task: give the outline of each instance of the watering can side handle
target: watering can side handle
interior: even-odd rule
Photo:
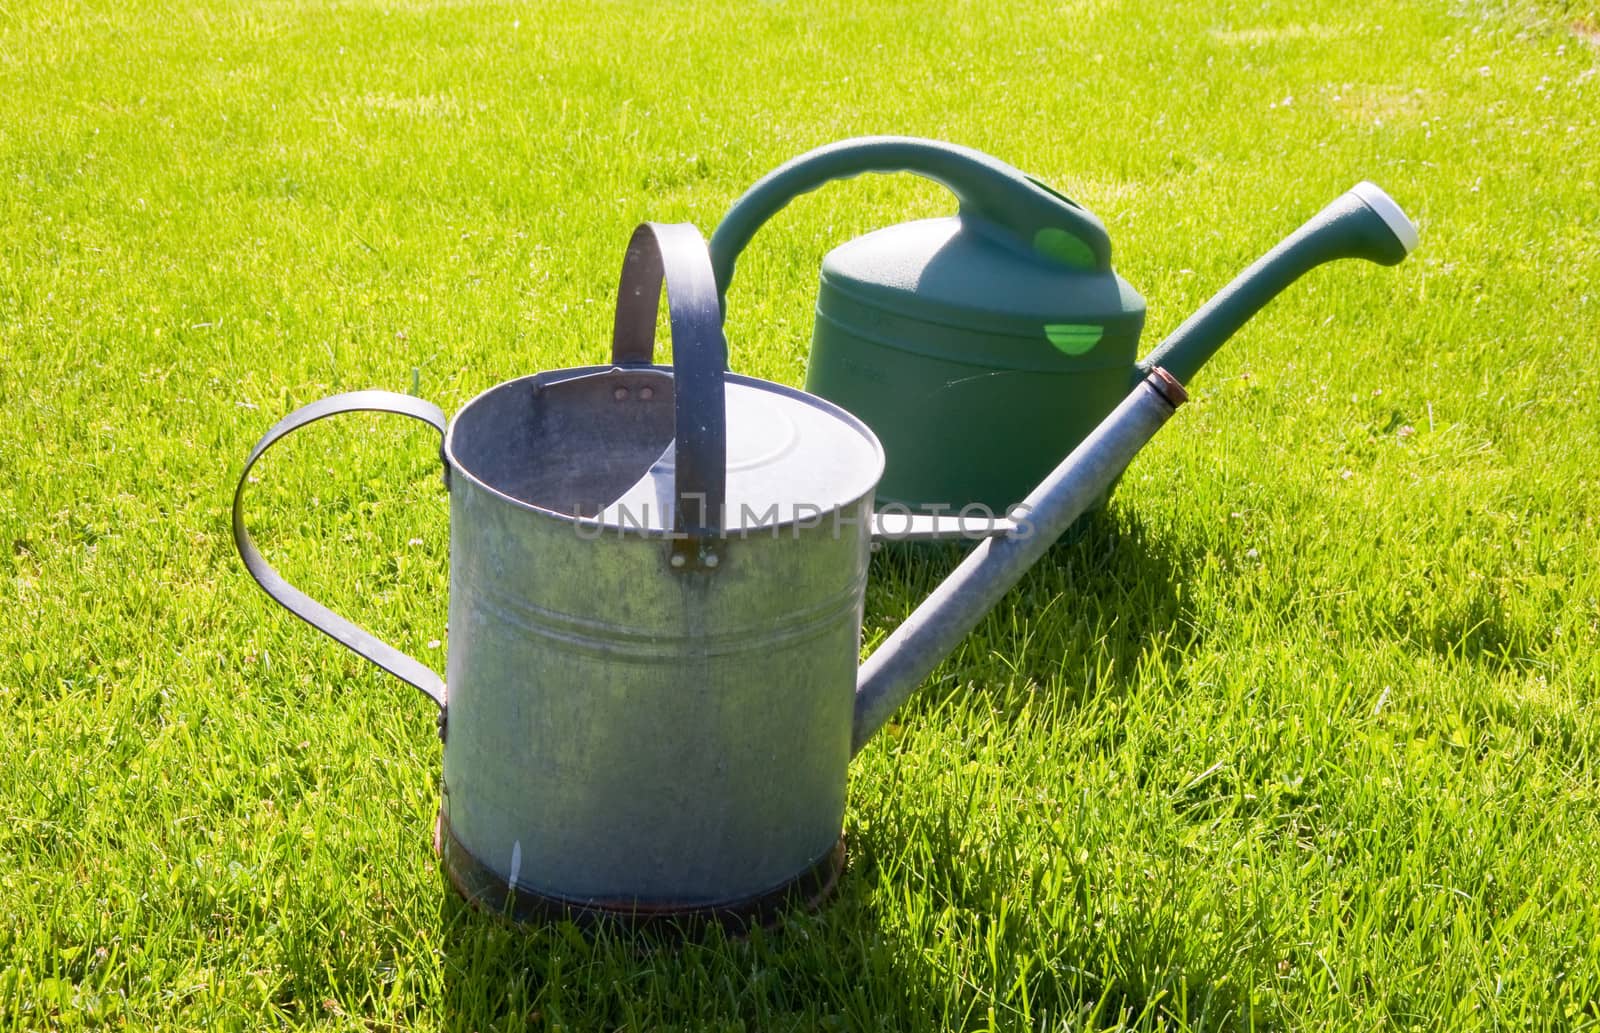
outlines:
[[[371,390],[340,394],[306,405],[283,418],[261,438],[249,455],[240,474],[233,501],[232,528],[235,546],[251,575],[270,597],[314,628],[326,634],[369,661],[418,689],[440,708],[442,718],[446,700],[445,682],[437,673],[315,601],[288,583],[260,554],[245,524],[243,500],[252,466],[274,444],[292,432],[328,416],[355,411],[385,412],[408,416],[430,424],[443,438],[447,425],[443,412],[432,404],[410,396],[385,391]]]
[[[710,248],[720,300],[724,303],[738,256],[763,224],[794,199],[831,181],[871,173],[910,173],[938,182],[957,196],[963,216],[974,216],[1026,249],[1070,266],[1104,270],[1110,267],[1110,240],[1103,224],[1091,212],[1012,166],[979,151],[944,142],[908,137],[880,136],[849,139],[818,148],[792,159],[763,177],[732,205],[711,237]]]

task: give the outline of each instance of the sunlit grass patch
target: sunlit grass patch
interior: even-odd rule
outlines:
[[[1250,11],[1182,3],[1037,5],[324,3],[74,4],[26,1],[0,10],[0,621],[0,1025],[7,1028],[692,1029],[1585,1029],[1600,1023],[1600,717],[1600,428],[1592,402],[1600,388],[1600,60],[1592,5],[1434,2],[1364,9],[1307,0]],[[1313,211],[1361,178],[1382,184],[1421,225],[1422,247],[1394,270],[1347,263],[1317,271],[1263,311],[1194,382],[1192,401],[1128,472],[1106,512],[1053,552],[945,663],[852,768],[848,870],[833,904],[740,941],[711,935],[675,945],[553,924],[520,930],[460,904],[431,854],[440,750],[427,704],[269,604],[240,568],[227,533],[231,483],[251,443],[282,414],[321,395],[370,386],[418,393],[450,411],[504,378],[603,358],[627,233],[642,219],[695,222],[705,232],[758,176],[810,146],[869,131],[938,136],[992,152],[1064,189],[1107,222],[1117,270],[1147,296],[1146,348]],[[292,580],[430,664],[447,652],[448,514],[429,431],[361,417],[308,430],[257,470],[252,528]],[[862,177],[801,198],[753,239],[728,302],[733,368],[795,384],[803,378],[819,261],[831,246],[876,227],[954,210],[942,187],[904,177]],[[956,561],[950,552],[886,549],[874,558],[864,638],[882,640]]]

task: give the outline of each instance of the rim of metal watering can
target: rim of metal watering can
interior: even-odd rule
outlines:
[[[873,490],[884,469],[884,452],[870,428],[837,405],[791,387],[726,371],[726,345],[705,245],[693,226],[646,224],[631,239],[619,286],[611,365],[554,371],[495,386],[462,407],[445,438],[445,455],[455,472],[514,505],[577,522],[588,534],[668,536],[700,541],[816,525]],[[538,408],[538,447],[522,446],[513,461],[469,442],[493,440],[478,423],[497,420],[507,391],[525,393],[519,404]],[[653,364],[657,313],[664,278],[674,353],[672,367]]]
[[[722,532],[738,534],[810,521],[857,498],[875,485],[883,467],[882,451],[866,426],[843,410],[794,389],[729,375],[725,384],[725,407],[728,435]],[[660,530],[672,525],[675,518],[676,442],[667,445],[647,472],[596,516],[596,523],[609,527],[638,526]]]

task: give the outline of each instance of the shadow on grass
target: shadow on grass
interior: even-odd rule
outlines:
[[[477,911],[442,883],[443,1029],[452,1031],[567,1030],[935,1030],[1135,1027],[1139,1028],[1270,1029],[1276,1026],[1226,977],[1252,927],[1242,922],[1233,937],[1196,956],[1190,933],[1169,910],[1158,920],[1137,912],[1106,913],[1086,894],[1066,892],[1058,899],[1018,904],[1018,886],[964,860],[959,843],[930,840],[915,872],[906,869],[900,844],[883,843],[868,830],[858,837],[849,869],[834,898],[816,912],[798,911],[740,938],[712,930],[638,932],[612,925],[581,929],[569,922],[516,925],[501,916]]]
[[[918,990],[937,1029],[1005,1028],[1270,1030],[1281,1024],[1266,1006],[1252,1000],[1247,980],[1240,978],[1261,948],[1266,917],[1243,910],[1196,919],[1190,908],[1210,906],[1200,894],[1181,901],[1183,882],[1204,877],[1197,871],[1168,873],[1170,881],[1128,878],[1124,870],[1104,870],[1095,860],[1106,856],[1105,844],[1088,840],[1071,845],[1081,860],[1030,857],[1002,835],[981,843],[953,829],[942,833],[921,828],[905,838],[890,823],[857,836],[861,882],[879,887],[878,900],[890,903],[876,914],[887,931],[920,958]],[[914,885],[923,902],[911,908],[900,907],[906,885]]]
[[[1525,674],[1540,671],[1541,659],[1555,646],[1557,633],[1552,621],[1537,625],[1516,621],[1488,587],[1480,587],[1452,598],[1436,599],[1403,608],[1400,618],[1393,622],[1396,637],[1418,651],[1430,653],[1446,661],[1463,662],[1491,672]]]
[[[445,883],[439,917],[444,931],[444,1029],[467,1031],[541,1029],[776,1030],[941,1029],[925,989],[932,982],[916,960],[880,928],[862,881],[846,876],[834,898],[816,912],[796,911],[740,937],[712,929],[635,931],[614,923],[581,928],[567,921],[519,925],[469,906]]]
[[[1059,684],[1078,697],[1125,692],[1154,667],[1172,679],[1184,654],[1202,639],[1200,630],[1189,616],[1181,596],[1178,577],[1191,561],[1181,550],[1151,534],[1135,516],[1101,509],[1084,517],[1010,590],[919,693],[938,693],[939,682],[971,682],[979,695],[1003,691],[1006,683]],[[886,543],[873,557],[864,624],[869,640],[876,630],[887,634],[960,563],[971,548],[964,544]]]

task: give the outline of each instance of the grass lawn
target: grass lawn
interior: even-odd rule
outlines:
[[[1146,3],[557,2],[8,0],[0,9],[0,915],[0,1028],[327,1029],[1580,1029],[1600,1026],[1600,24],[1593,6],[1422,0],[1383,5]],[[231,482],[255,438],[294,406],[342,389],[389,387],[455,408],[503,378],[602,358],[624,242],[639,220],[694,221],[704,232],[759,174],[814,145],[872,131],[940,137],[994,153],[1067,191],[1106,220],[1118,269],[1148,297],[1150,346],[1238,270],[1357,179],[1377,180],[1421,225],[1422,248],[1397,270],[1347,262],[1318,271],[1264,312],[1193,383],[1195,399],[1130,470],[1106,514],[1029,576],[853,766],[848,870],[835,903],[741,942],[706,936],[674,950],[558,925],[517,930],[460,904],[429,848],[441,752],[426,701],[279,611],[246,577],[227,535]],[[443,665],[448,527],[430,431],[394,418],[356,417],[300,434],[261,465],[252,501],[259,541],[290,579],[413,654]],[[802,379],[817,265],[829,247],[876,226],[951,210],[947,194],[909,177],[868,177],[801,199],[754,239],[729,300],[734,369],[794,384]],[[878,642],[951,565],[951,557],[886,550],[875,559],[865,633]]]

